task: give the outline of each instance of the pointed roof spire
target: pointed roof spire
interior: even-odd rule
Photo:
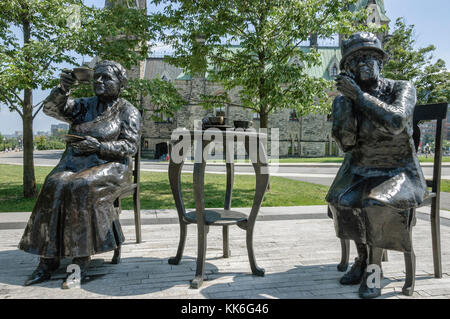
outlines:
[[[349,10],[352,11],[358,11],[362,9],[367,8],[369,5],[374,4],[377,6],[378,11],[380,15],[380,20],[383,22],[390,22],[390,19],[386,16],[386,12],[384,2],[384,0],[357,0],[355,4],[351,5],[350,6]]]

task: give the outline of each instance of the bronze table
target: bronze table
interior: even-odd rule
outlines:
[[[196,223],[198,231],[198,252],[195,278],[191,282],[191,288],[198,288],[202,285],[204,277],[207,240],[207,234],[210,226],[223,226],[223,255],[225,259],[230,256],[228,237],[229,226],[236,225],[246,231],[246,241],[250,265],[253,275],[264,276],[264,269],[258,267],[255,258],[253,248],[253,234],[255,222],[269,182],[268,162],[264,144],[267,138],[266,134],[259,133],[251,129],[245,131],[230,129],[226,131],[211,130],[188,131],[177,139],[171,140],[170,149],[169,179],[179,218],[180,228],[180,240],[176,256],[168,260],[170,264],[177,265],[181,260],[185,244],[188,224]],[[216,131],[217,134],[214,139],[221,138],[224,146],[224,153],[227,159],[226,164],[227,180],[224,209],[205,209],[204,192],[204,178],[206,163],[202,155],[209,144],[214,140],[210,137]],[[234,140],[243,141],[248,155],[252,162],[256,177],[256,188],[252,207],[250,215],[231,209],[233,183],[234,177]],[[193,180],[194,194],[196,209],[186,213],[183,201],[181,186],[181,173],[184,162],[190,151],[191,141],[184,141],[185,148],[179,147],[185,138],[190,139],[194,138],[195,150]]]

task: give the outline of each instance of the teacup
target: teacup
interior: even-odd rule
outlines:
[[[72,72],[73,76],[81,83],[89,83],[92,81],[94,72],[91,68],[85,67],[77,67],[72,70]]]
[[[212,125],[224,125],[225,123],[226,118],[222,116],[218,116],[216,117],[209,117],[208,120],[209,124]]]

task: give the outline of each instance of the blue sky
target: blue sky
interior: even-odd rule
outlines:
[[[405,17],[407,24],[415,24],[417,47],[423,47],[433,43],[436,46],[435,57],[443,59],[446,63],[448,68],[450,68],[450,43],[448,33],[450,30],[450,20],[448,17],[450,10],[450,0],[385,0],[386,14],[391,20],[391,27],[398,17]],[[11,113],[4,105],[0,105],[0,133],[5,134],[12,134],[17,130],[22,130],[22,125],[20,117],[15,112]],[[51,124],[61,123],[52,118],[45,115],[41,112],[35,119],[33,128],[35,132],[40,131],[49,131]],[[104,0],[85,0],[86,5],[94,5],[100,7],[104,6]],[[49,93],[47,92],[36,92],[34,100],[38,102],[44,98]],[[154,7],[149,4],[151,10]]]

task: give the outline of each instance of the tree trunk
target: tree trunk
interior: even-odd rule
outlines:
[[[28,88],[24,90],[23,111],[23,115],[22,119],[23,125],[23,180],[24,198],[36,197],[36,185],[34,169],[34,164],[33,153],[34,149],[33,142],[33,108],[32,89]],[[29,21],[25,18],[23,21],[24,47],[30,42],[31,36],[31,26]],[[28,56],[24,58],[28,63],[32,63],[32,58]]]
[[[260,128],[268,128],[268,114],[266,113],[260,113]]]
[[[34,169],[34,164],[33,153],[34,149],[33,142],[33,122],[32,113],[33,109],[32,104],[32,89],[26,89],[24,93],[23,120],[22,118],[23,126],[23,181],[24,197],[27,198],[36,197],[36,185]]]

